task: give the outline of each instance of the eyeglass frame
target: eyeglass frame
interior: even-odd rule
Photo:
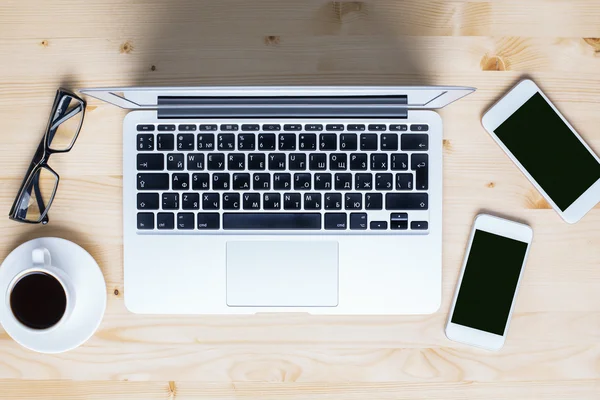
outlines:
[[[48,211],[52,204],[57,191],[60,179],[59,175],[48,165],[48,160],[52,154],[66,153],[70,151],[78,138],[85,117],[86,101],[67,89],[58,88],[51,111],[45,133],[31,161],[14,202],[9,213],[9,219],[19,222],[34,224],[41,223],[44,225],[49,222]],[[50,147],[51,142],[59,125],[78,114],[80,111],[82,114],[77,130],[70,144],[67,148],[58,150]],[[42,211],[37,221],[27,220],[18,215],[21,210],[19,206],[27,189],[32,186],[35,191],[35,196],[39,209]],[[33,179],[39,176],[38,172],[44,168],[55,176],[56,180],[52,195],[49,200],[44,205],[38,183],[33,183]],[[67,95],[80,104],[69,113],[63,116],[60,120],[53,124],[53,118],[57,111],[61,100]]]

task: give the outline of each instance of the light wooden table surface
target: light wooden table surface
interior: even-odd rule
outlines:
[[[6,215],[43,130],[57,87],[140,85],[251,84],[430,84],[476,86],[479,91],[442,111],[444,122],[444,268],[443,301],[440,311],[430,316],[346,317],[317,317],[293,315],[222,317],[137,316],[126,311],[123,301],[121,186],[122,182],[121,127],[124,111],[90,100],[83,131],[72,153],[52,157],[51,164],[62,178],[49,226],[25,226],[0,217],[0,258],[24,241],[41,236],[60,236],[84,246],[99,262],[107,282],[108,309],[98,333],[82,347],[62,355],[40,355],[21,348],[0,329],[0,398],[202,399],[430,399],[600,399],[600,210],[599,206],[576,225],[566,225],[480,127],[481,113],[524,75],[536,80],[596,152],[600,153],[600,0],[521,0],[387,1],[383,2],[131,0],[78,1],[74,0],[1,0],[0,11],[0,211]],[[444,338],[443,329],[473,217],[483,210],[527,221],[536,232],[506,347],[497,354],[459,345]]]

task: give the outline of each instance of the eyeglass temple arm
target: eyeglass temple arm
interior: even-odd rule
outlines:
[[[70,112],[66,114],[58,120],[54,122],[50,128],[50,131],[54,131],[58,126],[68,119],[72,117],[78,113],[81,112],[82,106],[80,102],[77,107],[73,108]]]

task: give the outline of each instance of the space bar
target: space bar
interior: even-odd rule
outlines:
[[[321,214],[317,213],[223,213],[223,229],[228,230],[288,230],[292,229],[297,230],[317,230],[321,229]]]

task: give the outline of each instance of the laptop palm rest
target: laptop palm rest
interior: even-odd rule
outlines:
[[[276,241],[240,241],[227,243],[227,306],[266,307],[293,307],[338,306],[338,243],[330,241],[292,241],[288,242]]]

